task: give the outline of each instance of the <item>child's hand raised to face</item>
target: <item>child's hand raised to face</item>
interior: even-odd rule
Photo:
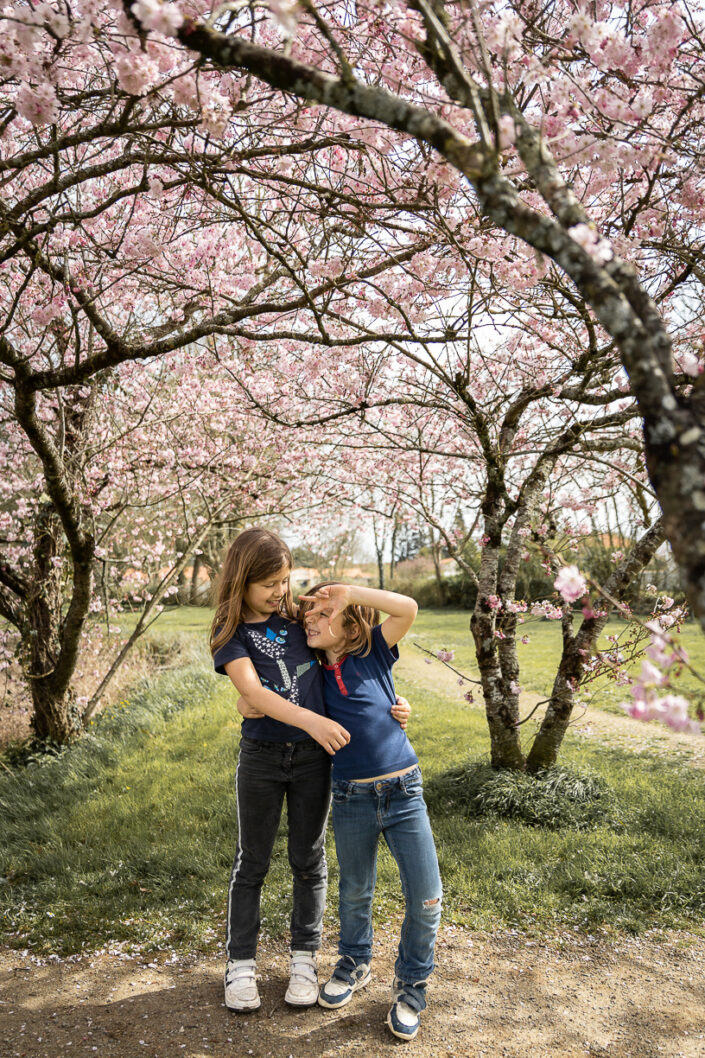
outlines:
[[[321,613],[325,613],[330,623],[351,604],[353,588],[349,585],[339,584],[333,584],[321,588],[313,595],[299,595],[299,602],[310,602],[314,604],[306,609],[306,616],[312,616]]]

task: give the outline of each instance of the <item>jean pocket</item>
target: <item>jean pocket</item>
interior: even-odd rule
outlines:
[[[240,742],[240,754],[253,755],[261,754],[265,748],[265,744],[261,741],[242,736]]]
[[[416,769],[407,776],[402,777],[400,784],[402,792],[408,797],[423,796],[423,783],[420,769]]]
[[[350,799],[352,795],[352,787],[348,784],[338,784],[334,783],[332,789],[332,803],[336,806],[340,806],[347,803]]]

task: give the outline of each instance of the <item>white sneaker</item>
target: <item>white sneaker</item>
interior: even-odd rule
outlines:
[[[238,1012],[252,1011],[258,1009],[260,1005],[260,999],[257,988],[255,973],[255,959],[242,959],[240,960],[229,960],[226,967],[224,983],[225,987],[225,1006],[230,1010]]]
[[[314,953],[307,951],[292,951],[291,955],[290,974],[289,984],[285,996],[285,1002],[290,1005],[302,1007],[316,1005],[319,993],[316,958]]]

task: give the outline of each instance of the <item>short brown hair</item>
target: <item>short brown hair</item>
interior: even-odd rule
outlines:
[[[356,624],[359,629],[358,633],[350,642],[348,653],[367,657],[372,647],[372,628],[380,622],[380,611],[372,607],[358,604],[350,604],[343,610],[342,615],[343,630],[347,632]],[[340,581],[320,582],[308,591],[306,591],[306,595],[315,595],[320,589],[342,583]],[[305,614],[313,604],[309,601],[299,602],[299,619],[303,623]]]
[[[244,596],[248,583],[262,580],[275,573],[283,566],[292,567],[292,557],[289,548],[275,532],[258,527],[251,527],[240,532],[228,549],[216,587],[216,607],[210,634],[210,647],[213,654],[233,636],[239,624],[243,622]],[[280,612],[291,618],[295,615],[290,585],[280,605]]]

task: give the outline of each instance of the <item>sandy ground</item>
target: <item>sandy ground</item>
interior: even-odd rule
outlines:
[[[437,964],[419,1037],[409,1044],[393,1039],[385,1025],[394,953],[393,933],[378,936],[372,983],[341,1011],[333,1013],[316,1008],[296,1012],[283,1003],[288,959],[283,947],[265,946],[259,958],[261,1010],[248,1015],[231,1014],[222,1003],[222,961],[211,958],[160,964],[107,955],[39,964],[20,954],[0,953],[0,1053],[3,1058],[56,1058],[60,1055],[99,1055],[105,1058],[247,1058],[350,1058],[361,1055],[378,1057],[402,1051],[411,1058],[560,1058],[609,1055],[613,1058],[703,1058],[705,1047],[705,941],[689,933],[652,934],[642,938],[608,938],[568,934],[539,942],[512,932],[493,936],[447,927],[440,933]],[[323,972],[335,963],[334,947],[328,942],[319,957]]]

